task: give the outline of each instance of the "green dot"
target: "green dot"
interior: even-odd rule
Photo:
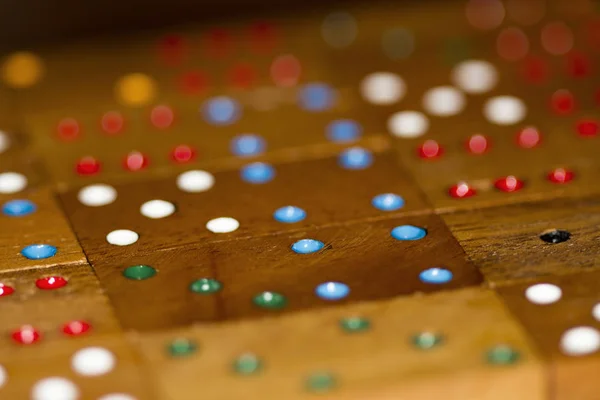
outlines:
[[[134,265],[136,266],[131,266],[127,268],[123,271],[123,274],[126,278],[134,280],[144,280],[153,277],[158,272],[154,268],[146,265]]]
[[[256,355],[248,353],[249,354],[244,354],[238,357],[234,362],[233,368],[236,373],[242,375],[250,375],[258,373],[262,368],[262,363],[260,359]]]
[[[253,301],[255,305],[263,308],[272,309],[282,309],[287,305],[287,301],[286,297],[280,294],[275,292],[265,291],[254,297]]]
[[[317,372],[309,375],[306,381],[306,389],[311,392],[320,393],[326,392],[332,390],[336,386],[336,382],[335,378],[331,373],[327,372]]]
[[[176,357],[182,357],[187,356],[193,353],[198,349],[196,343],[191,340],[183,338],[179,338],[172,341],[168,346],[168,350],[171,356]]]
[[[189,288],[192,292],[202,294],[212,294],[217,292],[222,289],[222,284],[218,281],[214,279],[208,278],[202,278],[191,283]]]
[[[516,363],[520,358],[519,352],[515,350],[511,347],[507,345],[499,345],[492,348],[487,352],[486,357],[488,363],[496,365],[507,365]]]
[[[348,318],[344,318],[340,321],[340,325],[343,330],[350,333],[366,331],[370,329],[371,324],[369,319],[361,317],[350,317]]]
[[[430,349],[435,347],[441,344],[443,340],[442,336],[436,333],[430,332],[423,332],[416,334],[413,338],[413,344],[417,347],[424,350]]]
[[[469,58],[471,52],[469,46],[470,48],[468,41],[463,38],[457,37],[450,38],[444,43],[444,47],[443,54],[444,62],[449,65],[454,65]]]

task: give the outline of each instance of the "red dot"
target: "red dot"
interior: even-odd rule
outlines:
[[[438,158],[443,154],[443,150],[441,146],[434,140],[426,140],[418,149],[418,153],[421,158],[429,159]]]
[[[66,335],[73,336],[78,336],[84,334],[90,330],[91,326],[90,324],[84,321],[71,321],[64,325],[62,330]]]
[[[283,55],[276,58],[271,65],[270,71],[272,79],[277,86],[284,87],[289,87],[294,86],[298,83],[302,69],[298,59],[292,55]]]
[[[48,277],[42,278],[36,280],[36,285],[39,289],[48,290],[58,289],[63,287],[67,285],[68,281],[64,278],[59,276],[52,276]]]
[[[267,22],[258,22],[253,25],[250,30],[251,47],[254,52],[260,53],[264,53],[272,51],[276,45],[276,31],[275,27],[271,24]]]
[[[510,27],[505,29],[498,35],[496,45],[498,54],[507,61],[516,61],[524,58],[527,54],[529,50],[529,42],[528,38],[523,31],[518,28]]]
[[[144,169],[149,165],[149,160],[147,156],[142,153],[137,151],[133,151],[128,154],[125,158],[123,163],[123,167],[127,170],[132,171],[139,171]]]
[[[202,92],[207,88],[208,84],[208,78],[203,72],[199,71],[190,71],[183,74],[179,77],[179,84],[180,90],[184,93],[189,95],[193,95],[198,94]]]
[[[60,139],[66,141],[70,141],[76,139],[80,136],[81,132],[79,123],[75,119],[71,118],[65,118],[59,122],[57,129],[57,133]]]
[[[467,142],[466,145],[468,151],[473,154],[477,154],[477,155],[486,153],[489,149],[491,145],[490,141],[484,135],[478,134],[474,134],[476,135],[471,136]]]
[[[256,81],[257,74],[254,68],[248,64],[242,63],[233,67],[229,72],[229,78],[230,84],[234,87],[243,89],[247,89],[254,85]]]
[[[566,115],[572,113],[575,108],[575,99],[571,92],[565,89],[562,89],[555,92],[551,97],[551,106],[553,111],[557,114],[562,115]]]
[[[572,171],[564,169],[565,168],[556,168],[556,169],[550,172],[547,176],[548,180],[549,180],[554,183],[559,184],[564,184],[569,182],[574,179],[574,174]]]
[[[595,92],[594,97],[594,99],[597,105],[600,106],[600,89],[599,89]]]
[[[495,187],[500,190],[506,192],[514,192],[520,190],[524,185],[523,181],[520,180],[513,176],[506,176],[508,177],[499,178],[495,183]]]
[[[28,325],[26,325],[13,332],[11,336],[13,340],[20,344],[28,345],[35,343],[41,339],[41,335],[36,329]]]
[[[14,289],[10,286],[0,283],[0,297],[8,296],[14,293]]]
[[[97,174],[101,168],[101,163],[95,158],[91,156],[86,156],[77,161],[76,168],[76,172],[80,175],[85,176]]]
[[[600,18],[596,18],[596,19],[589,21],[587,25],[584,26],[585,31],[585,35],[587,38],[588,44],[596,50],[600,50]]]
[[[577,131],[580,136],[588,137],[592,137],[598,135],[599,131],[599,125],[598,121],[590,119],[585,119],[587,120],[582,120],[577,123],[576,127]]]
[[[214,29],[207,35],[207,44],[206,46],[208,55],[212,57],[220,58],[225,57],[231,52],[232,43],[230,34],[226,30],[222,29]]]
[[[153,108],[151,112],[150,118],[151,122],[156,128],[161,129],[167,129],[173,124],[174,120],[174,114],[173,110],[169,107],[165,105],[160,105]]]
[[[187,46],[185,40],[182,36],[176,35],[168,35],[160,40],[158,44],[158,50],[160,59],[165,63],[169,65],[173,66],[181,64],[184,60],[186,54]]]
[[[466,183],[463,182],[453,186],[449,189],[449,194],[451,197],[458,198],[467,198],[476,195],[476,190],[472,188]]]
[[[525,80],[530,83],[535,84],[540,84],[546,82],[549,76],[549,68],[547,62],[543,58],[535,56],[529,56],[523,63],[521,68],[521,72]]]
[[[575,78],[581,78],[590,75],[592,69],[591,62],[588,56],[582,53],[573,51],[567,55],[567,71],[569,75]]]
[[[109,111],[102,116],[101,123],[102,130],[109,135],[113,135],[118,134],[123,130],[124,124],[124,119],[120,112],[114,111]]]
[[[192,161],[196,156],[196,151],[192,147],[185,145],[180,145],[175,147],[171,153],[171,158],[174,162],[179,163],[186,163]]]
[[[526,127],[519,131],[517,135],[516,139],[518,146],[526,149],[530,149],[538,146],[541,142],[541,135],[538,129],[534,127]]]

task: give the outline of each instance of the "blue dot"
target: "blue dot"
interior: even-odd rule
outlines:
[[[270,181],[274,178],[275,174],[275,169],[270,165],[265,163],[259,162],[249,164],[243,167],[241,171],[241,176],[243,180],[249,183],[256,184],[260,184],[265,183]]]
[[[234,137],[231,143],[231,150],[233,154],[240,156],[251,156],[258,155],[264,152],[266,147],[266,143],[264,139],[258,135],[252,134],[245,134]]]
[[[410,225],[405,225],[401,226],[398,226],[392,229],[391,234],[392,237],[398,240],[419,240],[423,238],[427,235],[427,231],[422,228]]]
[[[240,110],[239,104],[234,100],[228,97],[223,96],[210,99],[205,102],[203,106],[203,110],[204,118],[210,123],[217,125],[226,125],[234,123],[239,118]]]
[[[53,246],[49,245],[41,244],[31,245],[26,247],[22,249],[21,254],[25,257],[32,260],[43,259],[47,258],[52,257],[57,253],[57,248]]]
[[[339,163],[343,168],[356,170],[369,168],[373,162],[373,157],[370,151],[359,147],[354,147],[356,148],[351,148],[341,153],[339,157]]]
[[[320,83],[306,84],[300,91],[300,105],[305,109],[309,111],[323,111],[332,107],[334,100],[334,94],[332,88],[328,85]]]
[[[344,298],[348,296],[350,292],[350,288],[346,284],[338,282],[327,282],[321,284],[316,287],[315,291],[317,296],[323,299],[328,300],[339,300]]]
[[[25,216],[30,214],[36,211],[37,207],[34,203],[28,200],[13,200],[5,203],[2,208],[2,212],[6,215],[11,216]]]
[[[327,137],[330,141],[343,143],[346,142],[351,142],[357,140],[361,135],[361,128],[359,124],[354,121],[350,120],[337,120],[329,124],[327,128]]]
[[[274,218],[279,222],[288,223],[295,223],[301,221],[306,218],[306,213],[303,209],[293,206],[286,206],[276,210],[274,214]]]
[[[452,280],[453,276],[452,272],[446,269],[440,268],[431,268],[425,270],[420,273],[419,277],[422,282],[426,283],[437,284],[441,284],[446,283]]]
[[[292,245],[292,250],[297,253],[302,254],[308,254],[316,252],[322,249],[324,245],[321,241],[310,239],[303,239],[296,242]]]
[[[372,200],[372,205],[376,208],[383,211],[394,211],[400,209],[404,206],[404,199],[400,196],[395,194],[389,193],[382,194],[375,196]]]

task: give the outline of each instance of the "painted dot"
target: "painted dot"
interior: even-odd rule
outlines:
[[[358,29],[356,21],[352,15],[346,12],[335,12],[328,15],[324,20],[321,26],[321,33],[324,40],[328,45],[334,48],[339,49],[345,48],[351,45],[355,40],[358,33]]]
[[[27,178],[23,175],[19,173],[11,172],[0,173],[0,194],[9,194],[16,193],[23,190],[27,187]]]
[[[108,234],[107,233],[106,239],[109,244],[120,246],[125,246],[130,245],[138,241],[139,235],[135,232],[131,230],[125,229],[120,229],[112,231]]]
[[[471,136],[466,143],[466,147],[470,154],[480,155],[485,153],[490,150],[491,145],[490,140],[485,136],[480,134],[476,134]]]
[[[417,152],[419,156],[424,159],[436,159],[442,156],[444,152],[443,148],[439,144],[436,140],[428,140],[418,147]]]
[[[466,183],[462,182],[449,188],[448,192],[451,197],[456,198],[466,198],[474,196],[477,193],[475,189],[471,187]]]
[[[266,291],[259,294],[253,298],[253,303],[257,306],[262,308],[274,310],[278,310],[286,307],[288,301],[286,297],[279,293],[274,292],[270,291]]]
[[[484,115],[489,121],[498,125],[511,125],[520,122],[526,115],[526,106],[520,99],[510,96],[501,96],[492,98],[485,103],[484,110]]]
[[[404,96],[406,92],[406,85],[404,81],[399,75],[388,72],[377,72],[367,75],[362,81],[360,87],[360,91],[363,98],[370,103],[378,105],[391,105],[401,100]]]
[[[324,243],[320,241],[312,239],[301,239],[293,244],[291,248],[293,251],[299,254],[307,254],[314,253],[319,251],[324,248]]]
[[[276,28],[273,24],[266,21],[260,21],[253,24],[250,28],[249,36],[250,38],[250,46],[253,51],[260,54],[270,52],[276,47],[278,37]]]
[[[204,294],[212,294],[216,293],[222,289],[222,283],[215,279],[209,278],[203,278],[195,281],[190,284],[189,288],[193,293]]]
[[[346,169],[356,170],[360,170],[365,169],[371,166],[373,162],[373,157],[372,153],[368,150],[363,148],[358,147],[354,147],[346,150],[339,155],[338,160],[339,165]]]
[[[452,80],[455,85],[466,93],[475,94],[480,94],[485,93],[493,89],[498,84],[498,74],[496,69],[491,63],[480,60],[470,60],[459,63],[452,71]]]
[[[13,88],[21,89],[30,87],[36,84],[42,79],[44,72],[44,66],[42,60],[36,55],[30,52],[18,52],[10,55],[5,59],[2,65],[2,77],[6,85]]]
[[[534,56],[528,56],[523,63],[520,69],[520,72],[524,79],[529,83],[536,84],[540,84],[546,82],[550,74],[547,60],[540,57]]]
[[[0,297],[4,297],[12,295],[14,292],[14,288],[5,284],[0,282]]]
[[[37,208],[35,204],[28,200],[12,200],[5,203],[2,207],[2,211],[5,215],[13,217],[17,217],[26,216],[31,214],[35,212]]]
[[[391,235],[394,239],[403,241],[410,240],[418,240],[422,239],[427,235],[427,231],[422,228],[410,225],[404,225],[395,227],[391,231]]]
[[[419,274],[420,280],[425,283],[436,284],[443,284],[448,282],[452,280],[453,276],[452,272],[446,269],[440,268],[431,268],[423,271]]]
[[[332,122],[327,126],[326,131],[326,135],[328,140],[333,142],[340,143],[346,143],[355,141],[359,139],[362,133],[362,129],[360,125],[356,122],[352,120],[337,120]]]
[[[413,336],[412,341],[413,345],[418,348],[422,350],[429,350],[433,348],[437,347],[443,343],[444,339],[442,335],[438,333],[432,332],[421,332]]]
[[[560,300],[562,296],[562,290],[558,286],[551,284],[545,283],[541,283],[530,286],[526,289],[525,294],[526,298],[532,303],[541,305],[545,305],[554,303]]]
[[[138,107],[143,106],[151,102],[157,94],[156,82],[150,77],[141,73],[134,73],[125,76],[118,80],[115,86],[115,93],[119,102],[126,106]]]
[[[198,193],[207,191],[213,187],[215,182],[215,179],[213,175],[206,171],[200,170],[192,170],[183,173],[178,176],[177,181],[177,187],[181,190],[185,192],[194,193]]]
[[[101,127],[104,132],[109,135],[116,135],[122,132],[125,124],[122,114],[116,111],[109,111],[102,116],[101,121]]]
[[[207,222],[206,227],[208,230],[214,233],[227,233],[232,232],[238,229],[240,225],[236,219],[228,217],[222,217],[216,218],[211,220]]]
[[[567,231],[563,230],[558,230],[555,229],[544,232],[540,237],[541,240],[547,243],[554,244],[562,243],[567,241],[571,238],[571,233]]]
[[[42,336],[38,330],[33,327],[29,325],[25,325],[20,328],[12,333],[11,338],[16,342],[23,345],[30,345],[36,343],[41,340]]]
[[[402,138],[415,138],[424,135],[429,128],[429,122],[426,116],[420,112],[412,111],[404,111],[393,114],[388,121],[388,131],[394,136]]]
[[[576,126],[576,130],[579,136],[586,137],[592,137],[597,136],[600,132],[600,125],[598,121],[590,119],[582,120],[577,122]]]
[[[151,111],[150,116],[150,120],[153,126],[159,129],[167,129],[173,125],[175,118],[174,110],[170,107],[165,105],[159,105],[154,107]]]
[[[528,26],[536,24],[544,17],[546,10],[546,4],[545,0],[508,0],[506,3],[507,12],[511,19],[522,25]]]
[[[7,133],[0,131],[0,154],[3,153],[9,149],[11,144],[11,141]]]
[[[136,400],[136,398],[127,394],[121,393],[113,393],[105,395],[104,395],[98,398],[98,400]]]
[[[237,121],[241,115],[241,110],[238,102],[231,98],[223,96],[215,97],[206,101],[202,108],[202,112],[206,121],[215,125],[229,125]]]
[[[143,280],[148,279],[156,275],[157,271],[153,267],[145,265],[137,265],[131,266],[126,268],[123,272],[124,277],[133,280]]]
[[[585,326],[572,328],[563,333],[561,338],[560,345],[562,352],[571,356],[581,356],[594,353],[600,350],[600,333],[596,328]]]
[[[468,22],[475,28],[483,30],[490,30],[500,26],[504,19],[505,15],[505,10],[501,1],[497,0],[469,0],[465,9]]]
[[[150,162],[148,156],[138,151],[133,151],[126,155],[123,161],[123,168],[129,171],[136,172],[147,168]]]
[[[36,260],[49,258],[55,256],[57,252],[57,248],[53,246],[44,244],[36,244],[27,246],[21,250],[21,254],[25,257],[32,260]]]
[[[426,111],[427,112],[432,115],[442,117],[446,117],[458,114],[463,110],[466,104],[466,99],[462,92],[453,87],[447,86],[438,87],[428,90],[423,97],[423,106]]]
[[[196,157],[197,153],[195,149],[191,146],[187,145],[177,145],[171,152],[170,156],[171,160],[175,162],[180,164],[187,163],[193,161]]]
[[[280,87],[291,87],[296,85],[300,78],[302,70],[300,63],[296,57],[292,55],[283,55],[276,58],[271,65],[270,71],[273,82]]]
[[[252,65],[245,63],[241,63],[234,66],[228,71],[228,80],[231,86],[240,89],[248,89],[255,85],[257,77],[257,73],[255,69]]]
[[[140,207],[140,211],[142,215],[152,219],[159,219],[167,217],[173,214],[176,210],[175,205],[170,202],[162,200],[152,200],[147,202],[146,202]]]
[[[208,32],[207,39],[207,51],[209,56],[216,58],[221,58],[228,55],[232,48],[232,38],[230,34],[224,29],[219,28],[215,28]]]
[[[0,388],[2,388],[6,383],[8,379],[8,375],[5,368],[1,365],[0,366]]]
[[[300,90],[299,95],[299,103],[302,108],[308,111],[315,112],[324,111],[331,108],[335,100],[335,95],[333,90],[329,85],[322,83],[312,83],[303,86]]]
[[[234,360],[233,367],[234,372],[240,375],[253,375],[258,373],[262,370],[263,364],[260,358],[254,354],[250,353],[246,353],[241,355]]]
[[[191,355],[197,351],[198,347],[195,341],[189,339],[183,338],[178,338],[169,343],[167,349],[169,354],[173,357],[186,357]]]
[[[117,197],[117,191],[111,186],[103,184],[96,184],[94,185],[86,186],[79,191],[78,196],[78,200],[83,204],[87,206],[94,207],[98,207],[107,205],[115,201]]]
[[[90,331],[91,325],[85,321],[72,321],[65,324],[62,329],[63,333],[69,336],[79,336],[84,334]]]
[[[527,127],[520,130],[517,134],[516,140],[519,147],[529,149],[537,147],[541,142],[541,133],[537,128],[533,127]]]
[[[344,318],[339,321],[339,324],[342,330],[348,333],[355,333],[367,331],[371,328],[371,322],[369,319],[362,317],[347,317],[349,318]]]
[[[575,175],[573,171],[562,168],[556,168],[548,173],[547,178],[550,182],[557,184],[564,184],[568,183],[573,180]]]
[[[60,276],[49,276],[43,278],[37,279],[35,283],[37,288],[44,290],[54,290],[59,289],[64,287],[68,284],[68,280]]]
[[[273,215],[275,220],[279,222],[288,223],[296,223],[301,221],[306,218],[306,212],[302,209],[298,207],[294,206],[286,206],[280,208],[275,211]]]
[[[208,86],[208,78],[203,71],[189,71],[180,75],[178,79],[178,85],[181,91],[182,92],[187,95],[196,95],[204,91]]]
[[[501,31],[497,38],[496,47],[498,53],[500,57],[508,61],[515,61],[520,60],[526,57],[529,51],[530,46],[528,37],[521,29],[514,27],[508,27]]]
[[[494,186],[498,189],[504,192],[514,192],[519,190],[523,188],[524,182],[520,180],[513,176],[507,176],[499,179],[495,181]]]
[[[98,376],[106,374],[113,370],[116,363],[116,359],[113,353],[106,349],[101,347],[87,347],[76,352],[71,359],[71,368],[77,373],[84,376]]]
[[[415,44],[415,39],[413,33],[404,28],[392,28],[383,33],[382,40],[382,46],[384,54],[393,60],[402,60],[407,58],[414,52]]]
[[[376,208],[382,211],[395,211],[400,209],[404,207],[405,201],[401,196],[391,193],[385,193],[376,196],[373,198],[371,204]]]
[[[315,291],[316,295],[322,299],[335,301],[336,300],[340,300],[348,296],[350,292],[349,286],[343,283],[337,282],[327,282],[321,284],[316,287]]]
[[[36,382],[32,389],[31,396],[32,400],[76,400],[80,398],[80,393],[78,387],[68,379],[60,377],[48,377]]]
[[[550,22],[542,28],[541,35],[541,39],[542,45],[546,51],[552,55],[563,55],[568,53],[573,48],[574,42],[574,35],[568,26],[562,22],[558,21],[556,22]]]
[[[464,37],[459,36],[455,37],[449,37],[444,39],[442,45],[442,51],[441,53],[444,63],[453,66],[460,62],[465,60],[469,58],[472,51],[472,44]]]
[[[174,34],[171,34],[161,39],[157,45],[158,55],[162,62],[170,66],[176,66],[182,63],[186,57],[188,48],[188,44],[182,36]]]
[[[90,156],[86,156],[79,159],[76,164],[75,169],[76,173],[81,176],[89,176],[94,175],[100,172],[102,167],[101,162],[94,157]]]
[[[261,154],[265,151],[266,147],[266,142],[261,136],[254,134],[245,134],[234,137],[231,142],[231,151],[234,155],[241,156],[255,156]]]
[[[57,127],[57,134],[59,139],[65,141],[71,141],[77,139],[82,133],[80,125],[78,121],[72,118],[63,118],[59,123]]]
[[[589,76],[592,71],[592,66],[591,62],[589,58],[586,54],[574,51],[570,51],[567,56],[566,70],[569,75],[575,78],[581,78]]]
[[[595,305],[592,310],[592,314],[593,318],[600,322],[600,303],[599,303]]]
[[[264,163],[260,162],[256,162],[245,166],[241,169],[241,178],[245,181],[249,183],[255,184],[259,184],[266,183],[272,180],[275,176],[275,169],[271,165]]]
[[[336,380],[334,375],[328,372],[316,372],[308,376],[305,383],[306,388],[309,392],[320,393],[330,392],[329,391],[335,388],[336,384]]]
[[[576,104],[575,99],[573,95],[569,90],[565,89],[560,89],[552,94],[550,101],[550,105],[554,113],[561,115],[566,115],[570,114],[574,111]]]
[[[486,359],[489,364],[496,365],[507,365],[514,364],[519,361],[520,357],[520,353],[514,349],[510,346],[506,345],[497,345],[492,348],[486,352]]]

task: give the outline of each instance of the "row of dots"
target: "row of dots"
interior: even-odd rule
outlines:
[[[37,279],[35,282],[35,286],[39,289],[44,290],[50,290],[59,289],[67,285],[68,281],[65,277],[59,276],[53,275],[55,276],[49,276]],[[0,282],[0,297],[10,296],[15,293],[15,289],[11,286]]]
[[[24,345],[28,345],[36,343],[42,339],[42,333],[31,325],[25,325],[16,330],[11,334],[11,338],[17,343]],[[83,335],[88,333],[91,329],[91,326],[87,321],[71,321],[63,325],[61,329],[62,333],[70,337]]]

